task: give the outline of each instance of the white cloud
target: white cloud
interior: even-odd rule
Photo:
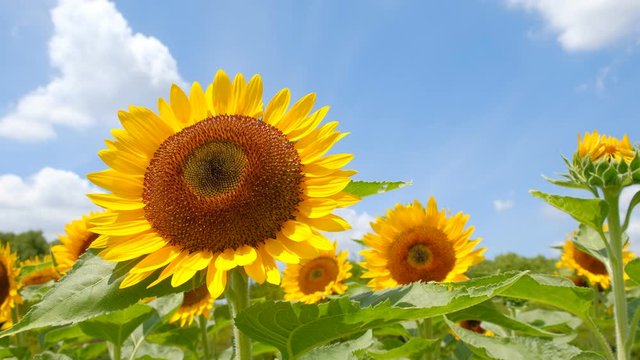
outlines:
[[[532,12],[537,12],[543,17],[548,31],[555,33],[559,42],[565,50],[574,51],[595,50],[618,42],[624,39],[640,40],[640,1],[636,0],[507,0],[508,4],[514,7],[519,7]]]
[[[359,213],[352,209],[346,208],[342,209],[336,209],[335,214],[343,218],[350,224],[352,228],[351,230],[335,233],[324,233],[331,240],[338,240],[338,249],[345,249],[349,250],[350,259],[359,259],[358,251],[362,249],[362,246],[351,240],[355,239],[360,240],[368,232],[372,231],[370,223],[376,219],[367,213]]]
[[[493,205],[495,210],[499,212],[505,211],[510,209],[514,207],[514,202],[511,200],[499,200],[499,199],[493,201]]]
[[[125,20],[112,3],[105,0],[61,0],[51,12],[54,32],[49,42],[49,56],[51,65],[57,73],[48,84],[39,87],[19,99],[11,111],[0,119],[0,136],[23,140],[39,141],[55,137],[57,125],[81,129],[100,122],[114,122],[117,109],[124,108],[129,104],[153,104],[158,96],[167,93],[171,82],[182,83],[175,61],[167,48],[156,38],[133,32]]]
[[[87,197],[85,193],[99,192],[99,190],[73,172],[45,167],[32,176],[24,179],[18,176],[11,174],[0,175],[0,231],[20,232],[30,230],[42,230],[49,241],[53,240],[56,235],[64,232],[64,225],[74,219],[93,210],[98,210]]]

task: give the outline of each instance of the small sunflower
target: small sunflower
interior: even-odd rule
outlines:
[[[51,255],[47,255],[42,258],[29,259],[25,261],[21,264],[22,267],[29,266],[39,267],[39,269],[32,272],[24,276],[19,282],[24,286],[40,285],[46,283],[50,281],[56,281],[60,279],[60,275],[54,267],[52,262]],[[42,264],[47,264],[46,266],[42,266]]]
[[[487,336],[495,336],[495,333],[482,327],[482,322],[478,320],[463,320],[459,322],[458,321],[457,325],[467,330],[472,331],[479,334]],[[456,333],[454,335],[458,340],[459,338]]]
[[[482,239],[470,240],[474,227],[464,228],[469,216],[459,213],[448,218],[445,210],[438,211],[435,199],[431,197],[425,209],[417,200],[411,205],[396,205],[395,209],[390,209],[385,218],[379,217],[371,224],[375,233],[367,233],[363,239],[365,244],[372,248],[359,252],[365,257],[361,265],[367,270],[361,277],[370,279],[368,285],[375,290],[379,290],[417,281],[430,281],[445,282],[460,281],[468,279],[464,274],[469,267],[482,261],[485,248],[473,249]]]
[[[610,285],[610,278],[605,265],[600,260],[577,248],[571,240],[566,240],[564,244],[560,261],[556,265],[557,268],[566,268],[575,271],[578,276],[586,277],[591,284],[599,285],[604,289],[608,289]],[[632,260],[635,256],[632,252],[626,250],[630,243],[627,243],[623,252],[623,262],[625,265]],[[629,278],[625,273],[625,279]]]
[[[195,317],[202,315],[208,319],[210,316],[214,300],[211,296],[206,286],[201,286],[183,294],[183,300],[182,304],[174,313],[168,322],[173,323],[179,321],[181,327],[188,326],[192,324]]]
[[[149,288],[170,277],[172,286],[177,287],[191,279],[198,271],[206,271],[206,282],[211,296],[216,299],[225,289],[228,270],[241,266],[255,282],[279,284],[281,276],[274,260],[297,264],[301,259],[315,256],[318,250],[332,250],[332,243],[319,232],[348,230],[348,223],[332,213],[334,209],[355,204],[358,198],[343,192],[355,172],[341,169],[354,158],[351,154],[325,155],[333,145],[347,134],[336,131],[337,121],[319,126],[329,108],[324,107],[312,113],[316,94],[306,95],[289,108],[290,94],[288,89],[280,90],[263,110],[262,80],[257,74],[248,83],[240,73],[232,80],[220,70],[205,92],[197,82],[193,84],[188,96],[177,86],[171,87],[170,102],[159,99],[159,115],[145,108],[133,106],[117,113],[124,128],[112,130],[113,140],[106,140],[107,148],[98,153],[110,169],[88,175],[89,179],[112,193],[89,195],[92,201],[110,211],[92,222],[97,225],[91,230],[101,235],[91,246],[104,249],[99,253],[105,260],[117,262],[140,258],[120,286],[129,287],[159,271]]]
[[[579,134],[578,137],[578,147],[577,151],[580,158],[583,158],[587,156],[594,162],[601,159],[608,161],[621,161],[623,158],[625,162],[630,163],[633,159],[635,155],[635,150],[626,133],[623,137],[621,141],[613,136],[601,135],[596,131],[592,133],[586,132],[583,139]]]
[[[0,245],[0,322],[1,324],[0,329],[3,330],[7,329],[13,325],[12,310],[16,304],[22,304],[22,299],[18,292],[21,285],[16,280],[20,273],[20,269],[15,267],[17,255],[11,252],[10,245],[6,245]]]
[[[88,249],[90,244],[99,236],[91,231],[92,225],[90,220],[100,214],[92,212],[88,215],[81,216],[82,218],[74,220],[65,226],[65,235],[59,235],[61,244],[53,246],[51,249],[56,265],[58,272],[62,274],[66,273],[75,263],[82,254]]]
[[[349,254],[346,250],[337,255],[336,242],[334,242],[334,248],[330,251],[321,251],[317,257],[302,261],[298,264],[288,264],[285,269],[281,286],[285,292],[284,298],[288,301],[301,301],[309,304],[318,302],[332,294],[342,294],[346,291],[347,287],[343,282],[351,276],[352,265],[347,260]]]

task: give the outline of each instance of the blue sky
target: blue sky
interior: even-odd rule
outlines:
[[[572,155],[579,133],[595,129],[617,136],[627,132],[633,141],[638,141],[640,65],[637,42],[640,38],[640,7],[633,1],[602,1],[595,9],[573,1],[553,2],[534,0],[443,2],[405,1],[255,1],[182,3],[156,0],[108,1],[52,0],[40,2],[0,2],[0,45],[5,56],[0,57],[0,226],[0,232],[42,228],[51,240],[69,220],[92,208],[84,193],[93,189],[84,179],[87,173],[105,168],[97,156],[110,128],[117,126],[116,110],[134,103],[154,108],[157,97],[168,97],[170,83],[210,82],[216,69],[262,75],[267,98],[283,87],[289,87],[296,98],[316,91],[318,106],[331,105],[328,118],[341,121],[340,129],[352,132],[335,150],[357,155],[351,166],[358,171],[357,180],[413,180],[412,186],[363,201],[346,214],[357,230],[340,238],[362,234],[368,222],[398,202],[425,201],[432,194],[444,208],[468,213],[490,256],[511,250],[526,255],[553,254],[548,247],[563,240],[575,223],[528,195],[529,188],[557,191],[540,177],[563,172],[561,154]],[[640,236],[640,218],[631,235]]]

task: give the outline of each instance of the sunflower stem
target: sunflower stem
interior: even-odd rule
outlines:
[[[247,276],[243,269],[238,267],[229,272],[229,283],[226,292],[226,297],[230,307],[231,316],[234,320],[233,332],[234,338],[234,360],[247,360],[251,359],[251,340],[239,330],[235,324],[235,319],[239,313],[249,305],[249,285]]]
[[[605,188],[603,192],[605,200],[608,205],[608,215],[609,239],[611,251],[609,255],[609,270],[612,280],[611,284],[614,297],[614,312],[616,335],[616,354],[618,360],[628,360],[630,354],[625,345],[629,334],[629,327],[627,313],[627,307],[625,291],[623,253],[622,235],[619,212],[619,206],[620,188]]]
[[[116,360],[121,360],[121,345],[122,344],[114,343],[113,352],[113,359]]]
[[[419,326],[418,330],[420,336],[425,339],[431,340],[434,338],[433,325],[432,318],[426,318],[419,322],[418,325]],[[435,351],[428,351],[423,354],[422,359],[425,360],[431,360],[439,358]],[[439,352],[439,344],[437,344],[435,350]]]
[[[207,319],[204,315],[200,315],[199,320],[201,330],[202,340],[203,345],[204,359],[208,360],[211,359],[209,348],[209,343],[207,329]]]
[[[592,317],[588,316],[584,319],[586,325],[591,331],[600,346],[604,350],[606,358],[609,360],[615,360],[615,357],[613,353],[609,344],[604,336],[595,323]]]

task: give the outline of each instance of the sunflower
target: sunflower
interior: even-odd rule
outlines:
[[[22,268],[29,266],[37,267],[38,269],[25,275],[19,282],[24,286],[40,285],[52,281],[56,281],[60,279],[60,275],[55,269],[50,255],[47,255],[41,258],[28,259],[21,264]]]
[[[210,315],[214,300],[211,296],[206,286],[201,286],[183,294],[183,301],[181,305],[174,313],[168,322],[173,323],[179,321],[181,327],[192,325],[194,317],[201,315],[208,319]]]
[[[82,254],[88,249],[90,244],[99,236],[91,231],[92,226],[90,220],[100,214],[93,212],[88,215],[84,215],[79,219],[74,220],[65,226],[65,235],[59,235],[61,244],[53,246],[51,249],[56,265],[58,272],[62,274],[66,273],[75,263]]]
[[[6,244],[7,245],[0,245],[0,325],[1,323],[0,329],[3,330],[7,329],[13,325],[12,310],[16,304],[22,304],[22,299],[18,292],[21,285],[16,281],[21,269],[15,267],[16,261],[16,254],[11,252],[10,245]]]
[[[351,276],[352,265],[347,260],[349,254],[346,250],[337,255],[337,243],[334,241],[333,250],[329,251],[322,251],[314,258],[301,261],[299,264],[290,264],[286,266],[283,276],[282,285],[281,285],[285,292],[284,298],[288,301],[301,301],[309,304],[318,302],[332,294],[342,294],[346,291],[347,287],[343,282]]]
[[[600,260],[577,248],[571,240],[566,240],[564,244],[560,261],[556,265],[557,268],[566,268],[574,271],[580,276],[586,277],[591,284],[598,285],[604,289],[608,289],[610,285],[610,278],[605,265]],[[635,256],[632,252],[626,250],[630,244],[628,242],[623,249],[623,262],[625,265],[632,260]],[[625,273],[625,279],[629,278]]]
[[[388,211],[386,218],[379,217],[371,224],[375,233],[367,233],[363,239],[365,244],[371,248],[360,252],[365,261],[360,264],[367,270],[361,277],[371,279],[368,284],[374,291],[418,281],[432,281],[443,282],[460,281],[468,279],[464,274],[469,267],[482,261],[485,248],[473,250],[474,246],[479,243],[481,239],[469,240],[474,228],[463,229],[469,217],[461,213],[447,218],[446,210],[438,211],[435,199],[431,197],[425,209],[417,200],[411,205],[398,205]]]
[[[112,193],[88,195],[96,204],[110,211],[94,220],[94,232],[101,234],[91,247],[104,249],[99,253],[105,260],[117,262],[141,258],[119,286],[127,287],[138,283],[158,271],[149,287],[171,277],[171,286],[178,287],[200,271],[206,271],[206,282],[211,296],[216,299],[225,289],[228,270],[241,266],[255,282],[279,284],[280,274],[275,262],[298,263],[301,259],[315,256],[318,250],[332,250],[332,244],[319,231],[340,231],[350,228],[347,222],[331,213],[334,209],[355,204],[358,198],[343,192],[355,171],[340,169],[354,158],[351,154],[325,155],[330,148],[348,133],[336,132],[337,121],[318,126],[329,109],[325,107],[311,113],[315,100],[315,94],[306,95],[289,108],[290,94],[288,89],[280,90],[263,110],[261,77],[255,74],[248,83],[240,73],[232,81],[223,71],[219,71],[205,92],[197,82],[193,84],[188,96],[176,85],[171,87],[170,102],[159,99],[159,115],[145,108],[132,106],[117,114],[124,128],[112,130],[113,140],[106,140],[107,148],[98,154],[110,169],[88,175],[90,180]]]
[[[457,325],[464,329],[483,335],[488,336],[495,336],[495,333],[482,327],[482,322],[478,320],[463,320],[457,323]],[[460,339],[457,334],[453,333],[454,337],[459,340]]]
[[[586,132],[583,139],[579,134],[578,137],[578,156],[582,158],[589,156],[592,162],[603,159],[609,162],[613,160],[618,161],[623,160],[629,164],[635,155],[635,150],[626,134],[623,136],[622,141],[612,136],[600,135],[596,130],[592,133]]]

